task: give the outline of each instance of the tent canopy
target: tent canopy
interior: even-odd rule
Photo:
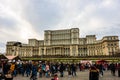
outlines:
[[[18,56],[5,56],[9,59],[7,60],[16,60],[17,61],[22,59]]]
[[[103,60],[98,60],[97,63],[107,63],[109,61]]]
[[[2,54],[0,54],[0,60],[8,60],[6,56]]]

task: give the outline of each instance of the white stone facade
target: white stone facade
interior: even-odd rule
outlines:
[[[8,41],[6,45],[6,55],[18,55],[24,57],[38,56],[45,55],[54,55],[77,56],[86,56],[103,55],[112,55],[116,53],[116,52],[119,48],[119,41],[118,36],[106,36],[104,37],[100,40],[96,40],[96,36],[94,35],[88,35],[84,38],[79,38],[79,29],[77,28],[70,28],[72,29],[56,30],[48,30],[44,31],[44,40],[30,39],[28,40],[28,44],[23,44],[13,45],[18,42],[14,41]]]

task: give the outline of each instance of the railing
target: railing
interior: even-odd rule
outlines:
[[[115,56],[111,55],[101,55],[97,56],[99,55],[95,56],[75,56],[61,55],[43,55],[41,56],[35,55],[31,57],[22,57],[25,58],[119,58],[120,56],[120,55],[113,55]]]

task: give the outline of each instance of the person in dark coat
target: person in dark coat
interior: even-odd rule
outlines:
[[[4,79],[3,78],[3,64],[0,60],[0,80]]]
[[[37,72],[38,68],[36,63],[33,63],[32,68],[32,73],[30,79],[31,80],[36,80],[37,78]]]
[[[56,71],[55,65],[53,64],[52,63],[50,67],[51,73],[51,74],[53,77]]]
[[[120,62],[118,65],[118,77],[120,77]]]
[[[27,77],[30,75],[32,67],[32,64],[30,63],[26,63],[26,73]]]
[[[61,63],[59,69],[60,73],[60,77],[63,77],[64,73],[64,71],[65,67],[64,67],[63,63]]]
[[[99,72],[102,77],[103,75],[103,71],[104,67],[103,67],[102,63],[98,65],[100,66],[97,68],[99,68]]]
[[[72,76],[76,76],[76,70],[77,68],[75,64],[74,63],[72,64],[71,65]]]
[[[67,66],[68,76],[72,75],[71,74],[71,65],[69,63]]]
[[[111,73],[114,77],[115,75],[115,73],[116,67],[114,63],[113,63],[111,64],[110,65]]]
[[[97,68],[93,65],[94,66],[91,66],[89,74],[89,80],[99,80],[99,69]]]

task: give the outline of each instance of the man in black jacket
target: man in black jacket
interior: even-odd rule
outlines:
[[[64,73],[64,70],[65,68],[63,63],[61,63],[59,69],[60,73],[60,77],[63,77]]]

